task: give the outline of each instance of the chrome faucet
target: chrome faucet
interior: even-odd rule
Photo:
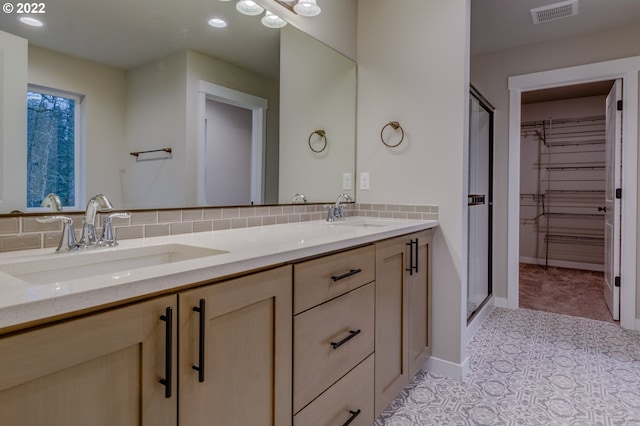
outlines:
[[[43,199],[41,203],[41,207],[46,208],[50,208],[54,212],[62,212],[62,203],[60,197],[54,193],[50,193]]]
[[[343,200],[347,202],[353,202],[353,199],[349,195],[345,194],[339,194],[335,202],[334,206],[329,206],[328,211],[327,222],[333,222],[339,219],[344,218],[344,210],[342,205],[340,205],[340,201]]]
[[[97,194],[89,200],[86,209],[83,224],[82,235],[78,245],[83,248],[96,246],[97,242],[95,227],[95,217],[97,212],[107,212],[114,209],[108,199],[102,194]]]
[[[104,247],[113,247],[118,245],[113,227],[112,218],[129,218],[131,213],[125,212],[117,212],[106,215],[103,219],[103,230],[101,238],[98,240],[97,245]]]
[[[75,232],[73,224],[73,219],[69,217],[60,215],[53,216],[47,216],[35,219],[40,223],[49,223],[59,221],[63,222],[63,228],[61,238],[58,246],[56,250],[58,252],[67,252],[76,250],[80,248],[79,244],[76,241]]]

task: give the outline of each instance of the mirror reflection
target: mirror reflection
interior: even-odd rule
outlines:
[[[75,142],[61,147],[45,144],[46,150],[65,153],[72,165],[73,196],[64,210],[84,210],[85,200],[98,193],[106,194],[117,209],[175,208],[180,207],[291,203],[294,196],[301,192],[308,202],[331,202],[340,193],[355,194],[344,185],[353,179],[355,160],[355,63],[290,25],[278,30],[264,27],[258,18],[237,13],[234,2],[189,0],[172,4],[150,0],[108,2],[61,0],[47,6],[46,13],[39,16],[46,25],[39,28],[22,25],[15,14],[0,14],[0,91],[3,95],[0,140],[3,172],[0,183],[0,213],[28,210],[26,193],[35,200],[52,192],[47,184],[27,185],[28,171],[50,183],[55,162],[27,151],[27,139],[33,140],[32,116],[27,121],[27,92],[75,99]],[[310,149],[316,130],[325,131],[327,147],[320,152]],[[228,24],[224,29],[206,25],[209,18],[223,18]],[[30,95],[33,104],[35,98],[43,105],[42,95]],[[61,123],[48,124],[57,129]]]

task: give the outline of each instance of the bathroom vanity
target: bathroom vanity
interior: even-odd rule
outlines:
[[[0,417],[9,424],[38,425],[298,425],[370,425],[429,357],[430,254],[432,229],[438,221],[387,220],[356,217],[331,224],[319,221],[123,241],[120,247],[87,253],[54,254],[49,249],[0,254],[0,300]],[[56,282],[23,271],[46,261]]]

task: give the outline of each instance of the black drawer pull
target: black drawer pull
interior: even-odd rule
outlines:
[[[349,410],[349,412],[351,415],[351,417],[342,425],[344,426],[348,426],[361,412],[361,410],[359,409],[356,411]]]
[[[160,379],[159,382],[165,386],[165,398],[171,398],[172,394],[172,347],[173,315],[173,307],[167,307],[164,315],[159,316],[161,320],[166,322],[165,331],[165,377]]]
[[[361,333],[360,329],[354,331],[352,330],[349,331],[350,334],[340,341],[338,342],[331,342],[332,348],[335,349],[342,345],[357,335]]]
[[[351,276],[356,274],[362,272],[362,269],[350,269],[350,271],[342,275],[336,276],[332,276],[331,279],[335,282]]]
[[[192,368],[198,372],[198,376],[199,382],[204,382],[205,378],[205,312],[205,300],[200,298],[198,307],[193,307],[193,311],[198,312],[199,314],[199,334],[198,365],[193,365]]]

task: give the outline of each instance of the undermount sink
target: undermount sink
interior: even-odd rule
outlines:
[[[193,259],[228,253],[226,251],[179,244],[166,244],[134,248],[98,249],[88,252],[80,252],[64,254],[52,253],[50,257],[42,259],[22,261],[9,264],[0,265],[0,271],[32,284],[49,284],[107,274],[112,274],[112,278],[116,278],[136,269],[152,266],[156,266]]]
[[[351,220],[331,222],[332,225],[337,226],[360,227],[370,227],[377,228],[386,227],[394,224],[393,222],[389,222],[373,220],[369,219],[364,219],[360,220]]]

